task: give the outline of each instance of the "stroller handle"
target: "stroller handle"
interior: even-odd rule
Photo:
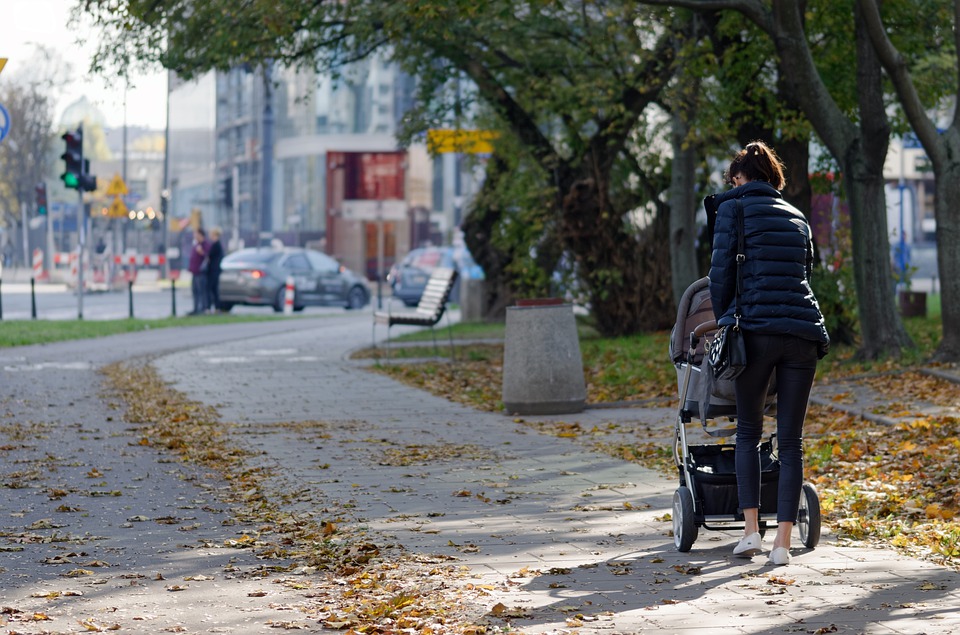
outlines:
[[[716,320],[710,320],[700,324],[690,333],[689,340],[689,359],[693,359],[701,338],[706,334],[716,330],[717,328],[717,324]]]
[[[717,329],[717,320],[710,320],[699,325],[693,330],[693,335],[698,338],[709,332]]]

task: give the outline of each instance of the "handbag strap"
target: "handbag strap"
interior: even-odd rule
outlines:
[[[734,330],[739,330],[739,320],[742,315],[740,300],[742,285],[742,265],[745,260],[744,233],[744,215],[742,199],[740,198],[735,199],[737,224],[737,240],[736,273],[735,320]]]

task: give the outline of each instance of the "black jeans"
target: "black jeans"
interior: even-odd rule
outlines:
[[[777,395],[777,441],[780,464],[778,491],[777,522],[796,522],[803,481],[803,456],[802,435],[804,419],[818,359],[816,342],[787,335],[769,335],[745,332],[744,336],[748,363],[746,369],[735,381],[737,409],[736,468],[740,509],[759,508],[760,498],[760,463],[759,446],[763,433],[763,414],[767,388],[772,372],[776,371]]]
[[[207,308],[215,310],[219,309],[220,302],[219,295],[219,274],[208,274],[206,283],[207,291]]]

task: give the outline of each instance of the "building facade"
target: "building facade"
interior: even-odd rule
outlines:
[[[212,73],[192,83],[170,81],[168,181],[171,228],[187,234],[191,223],[222,227],[230,249],[277,242],[313,247],[329,253],[349,267],[372,278],[382,276],[396,258],[422,243],[448,239],[468,187],[454,186],[456,155],[428,156],[425,144],[400,148],[396,138],[402,116],[413,106],[414,80],[384,58],[376,56],[353,65],[336,80],[313,72],[273,67],[237,68],[225,73]]]

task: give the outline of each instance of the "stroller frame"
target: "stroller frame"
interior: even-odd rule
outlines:
[[[735,436],[735,428],[712,428],[707,426],[707,420],[727,419],[730,423],[736,420],[736,401],[722,397],[718,398],[708,390],[714,386],[710,382],[701,393],[706,395],[705,404],[689,398],[694,383],[706,381],[702,376],[695,381],[696,374],[710,373],[709,367],[703,360],[717,328],[709,302],[709,278],[702,278],[689,287],[682,298],[678,312],[678,320],[671,338],[671,355],[677,369],[680,388],[673,452],[681,484],[674,493],[672,520],[675,547],[681,552],[690,551],[701,527],[712,530],[743,529],[744,517],[738,503],[733,443],[689,444],[686,427],[696,416],[701,419],[703,431],[712,438],[721,439]],[[779,466],[775,433],[761,444],[761,498],[759,522],[761,536],[768,528],[777,526],[777,491],[779,483]],[[803,545],[813,549],[820,540],[821,518],[819,499],[813,484],[803,483],[797,525]],[[768,398],[768,407],[775,407],[775,393],[772,389]],[[687,331],[689,324],[696,324],[692,330]],[[727,392],[732,392],[732,383]]]

